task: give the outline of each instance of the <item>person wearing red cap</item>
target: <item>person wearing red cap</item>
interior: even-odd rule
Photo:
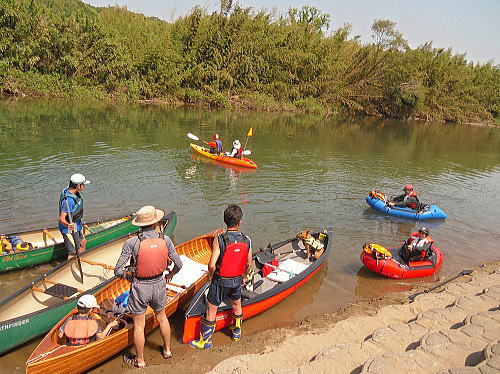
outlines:
[[[210,150],[209,152],[214,154],[218,154],[222,153],[223,147],[222,141],[219,138],[219,136],[216,132],[213,137],[215,139],[211,142],[207,144],[210,146]]]
[[[417,195],[412,185],[408,184],[403,187],[404,194],[399,195],[392,198],[391,202],[388,203],[389,206],[402,207],[411,208],[409,209],[418,210],[420,206],[420,203],[417,197]]]

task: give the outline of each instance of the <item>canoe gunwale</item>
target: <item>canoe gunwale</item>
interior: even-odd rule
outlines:
[[[321,267],[328,258],[332,247],[332,235],[333,229],[328,227],[325,231],[328,236],[328,243],[322,256],[316,261],[310,264],[306,269],[287,281],[279,284],[268,290],[258,294],[256,297],[242,301],[242,307],[257,303],[273,297],[294,286],[302,281]],[[185,315],[185,319],[200,315],[200,313],[196,313],[190,314],[190,310],[194,309],[195,305],[200,302],[202,292],[205,292],[203,287],[193,298],[193,300],[197,300],[188,306]],[[218,313],[227,310],[231,309],[231,305],[218,308]]]

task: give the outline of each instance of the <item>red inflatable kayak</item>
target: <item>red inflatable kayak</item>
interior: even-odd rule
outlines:
[[[369,269],[384,276],[396,279],[406,279],[411,278],[424,277],[432,275],[441,267],[444,257],[443,253],[437,248],[432,245],[433,254],[427,259],[423,261],[410,262],[407,266],[399,254],[400,247],[387,249],[391,252],[392,257],[388,258],[377,258],[375,253],[372,254],[362,251],[360,258],[364,265]]]

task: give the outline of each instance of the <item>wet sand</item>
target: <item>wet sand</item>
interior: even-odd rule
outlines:
[[[204,373],[210,371],[218,364],[228,358],[245,354],[258,354],[270,347],[280,343],[293,336],[320,333],[331,327],[338,322],[354,316],[373,316],[385,305],[396,305],[408,303],[410,296],[428,289],[454,276],[442,277],[436,282],[416,284],[411,290],[391,293],[382,296],[360,301],[339,309],[336,313],[324,314],[306,318],[302,321],[287,327],[273,329],[245,336],[238,342],[231,342],[228,337],[220,333],[214,336],[214,348],[204,351],[191,349],[187,351],[173,352],[175,357],[167,362],[157,365],[151,363],[158,362],[159,353],[146,356],[146,360],[149,364],[144,370],[132,369],[122,363],[122,371],[129,373],[160,373],[173,371],[185,373]],[[475,268],[471,275],[460,277],[449,283],[463,282],[470,279],[475,275],[489,273],[500,266],[500,261],[495,261]],[[438,292],[440,288],[434,292]]]

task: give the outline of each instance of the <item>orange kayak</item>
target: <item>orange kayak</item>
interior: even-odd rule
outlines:
[[[194,151],[206,157],[220,162],[241,166],[251,168],[257,168],[257,164],[253,161],[247,158],[243,157],[241,159],[224,155],[218,155],[210,153],[208,149],[202,146],[197,145],[191,143],[190,146]]]

